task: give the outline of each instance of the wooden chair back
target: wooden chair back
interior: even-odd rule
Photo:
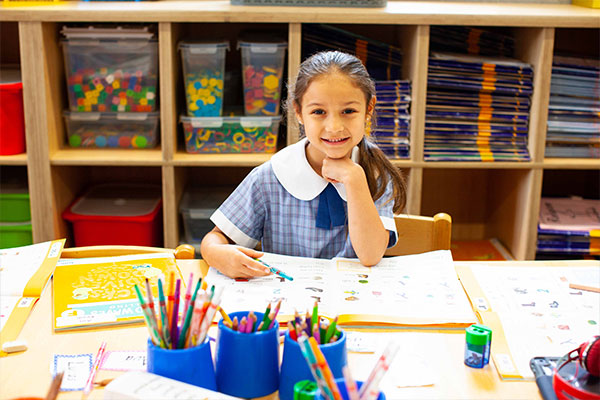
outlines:
[[[438,213],[434,217],[416,216],[402,214],[395,216],[395,220],[398,237],[397,243],[386,251],[385,256],[394,256],[414,254],[437,250],[449,250],[451,243],[451,218],[449,214],[443,213]]]
[[[61,258],[79,258],[102,257],[107,257],[138,254],[159,253],[173,253],[176,259],[193,259],[195,251],[191,245],[184,244],[179,246],[175,249],[171,249],[154,247],[115,245],[109,245],[66,248],[61,252]]]

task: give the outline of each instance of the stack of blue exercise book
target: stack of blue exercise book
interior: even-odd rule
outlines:
[[[316,24],[305,24],[303,28],[303,59],[323,50],[338,50],[355,55],[363,62],[371,77],[375,80],[377,101],[375,110],[377,115],[375,127],[371,133],[379,147],[392,159],[401,159],[409,157],[410,146],[409,141],[410,123],[411,81],[401,79],[402,53],[400,48],[330,25]]]
[[[597,59],[590,58],[555,56],[553,60],[546,142],[545,157],[600,158],[600,65]]]

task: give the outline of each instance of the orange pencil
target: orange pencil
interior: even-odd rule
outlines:
[[[327,385],[332,392],[335,400],[342,400],[341,394],[326,360],[317,343],[314,337],[309,337],[308,341],[312,350],[315,355],[317,362],[318,367],[320,368],[326,381]]]
[[[174,289],[175,279],[174,272],[171,272],[169,278],[168,288],[167,295],[167,317],[168,331],[171,332],[171,325],[170,321],[172,313],[174,298]]]

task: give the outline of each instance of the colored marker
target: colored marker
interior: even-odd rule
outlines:
[[[286,274],[282,271],[278,269],[271,266],[265,262],[257,258],[255,258],[255,260],[261,263],[269,268],[270,272],[271,272],[284,278],[285,279],[292,281],[293,281],[293,277],[290,276]]]

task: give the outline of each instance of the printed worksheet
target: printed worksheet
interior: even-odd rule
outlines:
[[[210,284],[225,286],[221,305],[227,312],[252,310],[263,311],[268,304],[282,300],[278,321],[283,322],[289,321],[297,310],[301,315],[311,310],[317,300],[320,315],[331,319],[339,315],[338,323],[342,325],[386,325],[467,326],[477,321],[455,272],[450,251],[437,251],[415,255],[386,258],[374,267],[365,267],[356,259],[335,259],[329,260],[284,256],[266,253],[261,260],[291,276],[293,281],[274,274],[267,277],[252,279],[229,279],[211,267],[205,279]]]
[[[530,359],[535,356],[563,356],[594,335],[600,334],[600,293],[569,288],[569,282],[576,276],[596,276],[587,272],[599,268],[599,266],[581,267],[543,267],[470,265],[457,267],[461,281],[484,323],[492,328],[493,333],[492,346],[492,357],[501,376],[508,379],[534,378],[529,366]]]

